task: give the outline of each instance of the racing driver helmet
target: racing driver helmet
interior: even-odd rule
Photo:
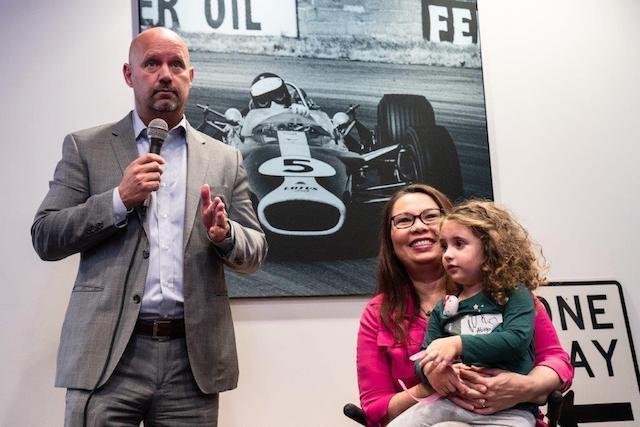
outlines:
[[[284,81],[277,74],[266,72],[260,74],[253,80],[250,91],[253,105],[252,108],[269,108],[272,102],[288,107],[291,105],[291,97]]]

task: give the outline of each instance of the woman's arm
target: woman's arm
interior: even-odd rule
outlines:
[[[561,382],[561,386],[548,391],[550,392],[557,388],[563,391],[567,390],[570,386],[573,379],[574,370],[569,355],[562,347],[558,338],[556,331],[546,310],[540,301],[536,297],[536,312],[534,336],[536,353],[535,354],[535,365],[548,367],[556,373]]]
[[[381,421],[382,425],[386,424],[398,416],[412,406],[417,403],[413,396],[417,398],[425,398],[434,392],[421,383],[420,383],[408,389],[409,393],[403,391],[393,395],[389,402],[387,410],[387,414]]]
[[[397,379],[392,376],[392,361],[385,346],[393,343],[378,343],[378,336],[382,328],[379,311],[379,306],[374,298],[366,307],[361,319],[358,335],[357,354],[357,371],[361,405],[366,415],[369,425],[384,425],[417,402],[405,391],[397,392]],[[425,386],[418,384],[408,389],[416,397],[426,397],[431,393]],[[407,365],[406,370],[410,373],[413,365],[409,358],[405,361]]]
[[[357,371],[361,405],[370,425],[378,425],[387,416],[387,412],[390,401],[396,393],[391,372],[390,360],[378,344],[378,334],[382,326],[379,311],[379,305],[373,300],[367,305],[361,318],[357,341]]]

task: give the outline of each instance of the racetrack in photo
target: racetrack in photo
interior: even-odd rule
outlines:
[[[187,110],[187,117],[192,125],[199,126],[203,115],[195,104],[207,104],[213,109],[222,113],[229,108],[246,109],[249,101],[249,88],[253,79],[262,72],[273,72],[301,88],[331,117],[335,112],[344,111],[352,104],[359,104],[358,119],[372,129],[376,126],[377,105],[384,94],[408,94],[425,96],[433,106],[437,125],[444,126],[449,131],[457,149],[463,177],[465,197],[493,198],[481,70],[417,65],[405,65],[352,61],[204,52],[194,51],[190,55],[197,74]],[[271,256],[258,272],[249,276],[227,273],[227,283],[231,297],[356,295],[373,293],[375,289],[376,239],[379,227],[380,207],[374,207],[365,212],[354,223],[363,230],[353,233],[347,228],[349,238],[341,243],[329,243],[324,259],[307,259],[304,245],[295,246],[291,259],[275,259]],[[352,256],[336,256],[337,244],[346,243]],[[315,252],[312,238],[305,243],[310,252]],[[210,128],[205,131],[213,135],[214,130]]]

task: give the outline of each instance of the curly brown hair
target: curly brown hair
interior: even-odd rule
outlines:
[[[474,235],[480,239],[482,243],[485,259],[481,266],[484,283],[484,289],[495,302],[501,305],[505,305],[511,292],[520,282],[532,290],[547,283],[544,273],[546,269],[546,263],[540,247],[532,242],[527,231],[517,222],[509,211],[497,206],[492,202],[484,200],[469,200],[453,208],[450,212],[446,214],[441,223],[441,229],[445,222],[451,221],[470,228]],[[540,258],[536,257],[536,248],[540,254]]]
[[[384,208],[380,232],[380,244],[377,271],[377,293],[383,294],[380,312],[382,322],[393,334],[396,342],[401,343],[405,341],[408,333],[406,324],[404,320],[410,303],[413,302],[413,316],[418,316],[420,300],[413,285],[406,269],[393,250],[393,243],[391,239],[391,214],[396,201],[407,194],[421,193],[431,197],[438,206],[446,213],[452,208],[452,204],[445,194],[430,186],[423,184],[412,184],[397,191],[387,203]],[[451,288],[453,284],[448,280],[445,285]]]

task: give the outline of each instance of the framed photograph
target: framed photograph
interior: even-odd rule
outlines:
[[[382,207],[394,192],[408,184],[422,182],[435,186],[454,200],[470,197],[493,198],[481,63],[476,1],[420,0],[203,0],[139,0],[136,14],[140,30],[154,26],[170,27],[187,41],[196,75],[186,114],[191,125],[241,151],[249,178],[253,204],[269,243],[268,261],[257,273],[247,276],[227,272],[227,286],[232,297],[334,296],[372,294],[375,290],[376,259]]]

